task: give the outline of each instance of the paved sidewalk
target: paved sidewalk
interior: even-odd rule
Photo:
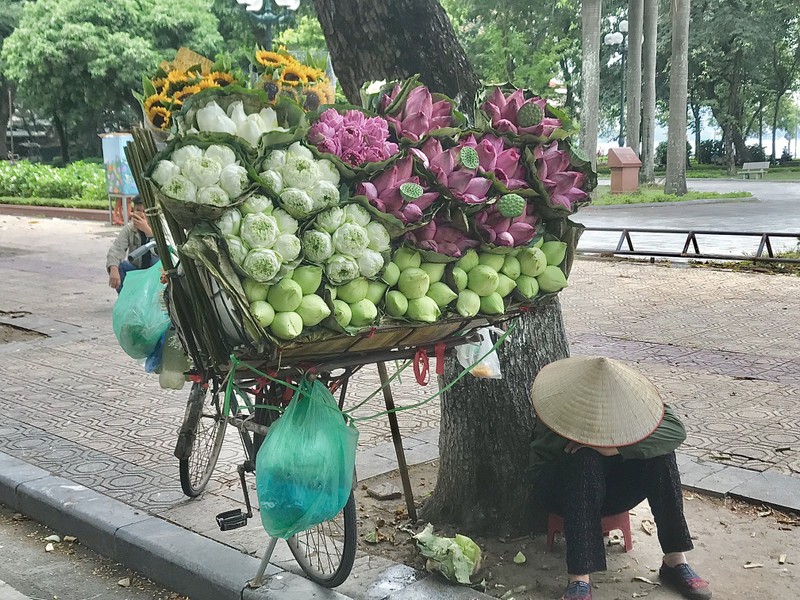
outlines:
[[[187,502],[180,490],[173,450],[188,391],[165,392],[118,348],[109,324],[115,293],[105,286],[104,256],[116,230],[102,224],[0,216],[0,322],[45,332],[51,337],[22,343],[0,344],[0,417],[0,451],[123,503],[250,554],[261,552],[265,537],[258,523],[238,531],[219,533],[212,517],[242,501],[235,469],[242,451],[232,434],[227,440],[216,476],[201,499]],[[580,260],[561,299],[573,354],[603,354],[636,363],[648,373],[685,420],[689,433],[682,460],[685,480],[693,486],[719,493],[731,492],[786,506],[800,497],[795,487],[800,481],[800,409],[798,405],[800,279],[793,277]],[[410,463],[436,457],[438,404],[435,400],[421,409],[398,414]],[[382,419],[362,423],[358,464],[361,479],[396,468],[388,424]],[[346,596],[365,599],[374,576],[392,566],[375,558],[359,557],[353,576],[339,591]],[[398,405],[407,405],[428,397],[434,390],[419,388],[409,375],[395,391]],[[366,368],[352,387],[354,402],[377,387],[377,373]],[[366,415],[383,409],[378,398],[364,409]],[[276,557],[280,568],[292,567],[284,553]],[[773,498],[762,495],[771,489],[779,490]]]

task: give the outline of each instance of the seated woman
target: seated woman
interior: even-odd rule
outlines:
[[[537,417],[530,454],[530,471],[537,495],[547,509],[563,518],[569,582],[563,600],[592,600],[590,573],[607,569],[601,522],[602,517],[628,511],[646,499],[651,507],[664,557],[660,571],[661,582],[692,600],[706,600],[712,597],[709,585],[688,565],[685,555],[693,546],[684,516],[680,477],[674,451],[686,438],[684,426],[670,408],[664,405],[656,388],[641,374],[620,362],[600,357],[573,357],[554,362],[542,369],[532,385],[532,401]]]

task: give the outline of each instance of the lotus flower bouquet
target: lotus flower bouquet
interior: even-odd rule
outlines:
[[[571,164],[569,155],[567,151],[559,148],[559,143],[555,141],[547,146],[535,146],[533,150],[537,175],[548,195],[552,206],[563,208],[573,212],[580,203],[589,201],[589,194],[582,189],[585,185],[587,177],[584,173],[570,169]]]
[[[468,250],[479,246],[480,242],[470,234],[452,225],[452,221],[444,215],[440,215],[421,228],[405,233],[405,240],[416,248],[433,252],[453,258],[459,258]]]
[[[356,187],[356,194],[364,196],[368,199],[369,203],[380,211],[392,215],[405,225],[412,225],[422,220],[425,213],[441,197],[438,192],[430,190],[425,182],[413,173],[413,158],[409,156],[396,162],[372,180],[358,183]]]
[[[547,140],[563,125],[561,119],[549,116],[547,112],[552,112],[543,98],[535,97],[526,99],[522,89],[517,89],[506,96],[499,87],[495,87],[481,106],[482,110],[489,116],[492,128],[499,132],[522,136],[528,135]]]
[[[379,102],[379,109],[393,128],[397,137],[414,143],[419,142],[429,133],[458,126],[463,121],[463,117],[456,112],[452,100],[440,94],[432,94],[426,86],[417,83],[416,79],[412,78],[403,85],[396,85],[391,93],[382,95]]]
[[[389,130],[387,121],[381,117],[368,115],[358,110],[352,109],[342,113],[332,108],[321,113],[318,121],[311,126],[307,135],[307,140],[321,152],[331,154],[339,158],[342,162],[351,167],[361,167],[369,163],[380,163],[398,154],[398,144],[389,141]]]
[[[491,175],[509,191],[527,188],[525,167],[521,161],[521,153],[519,149],[508,144],[503,138],[488,134],[483,136],[480,141],[476,141],[475,136],[471,134],[457,146],[474,148],[477,152],[479,164],[478,173]]]
[[[458,201],[467,205],[480,205],[489,200],[487,196],[492,185],[492,181],[478,175],[479,157],[476,149],[468,146],[457,146],[445,151],[437,138],[430,138],[418,149],[413,147],[410,151],[417,157],[443,188]]]
[[[532,202],[526,202],[524,198],[516,194],[512,193],[505,195],[495,203],[483,208],[472,217],[475,228],[482,239],[489,245],[508,248],[526,246],[536,235],[539,219]]]

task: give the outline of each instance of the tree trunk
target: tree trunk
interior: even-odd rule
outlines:
[[[642,48],[643,26],[643,0],[628,0],[628,60],[626,78],[627,111],[626,116],[627,146],[634,150],[637,156],[641,156],[640,143],[641,108],[642,86]]]
[[[0,75],[0,161],[9,156],[9,148],[6,140],[7,130],[11,107],[9,102],[10,86],[4,78]]]
[[[53,119],[53,123],[56,129],[60,144],[61,152],[62,162],[65,166],[70,161],[69,146],[69,141],[67,135],[66,125],[58,115],[54,113]]]
[[[702,141],[701,136],[702,131],[701,110],[702,107],[698,104],[694,102],[690,102],[689,106],[692,114],[694,125],[695,148],[694,149],[696,159],[699,159],[700,145]]]
[[[469,106],[481,84],[456,38],[451,24],[444,10],[437,0],[395,0],[391,2],[375,2],[371,0],[314,0],[314,5],[324,33],[334,69],[346,96],[351,103],[360,104],[359,90],[365,81],[400,79],[419,73],[423,82],[431,88],[455,98],[459,93]]]
[[[572,74],[569,69],[569,63],[566,59],[562,59],[559,61],[564,79],[564,83],[566,91],[564,103],[564,108],[570,112],[574,112],[574,101],[575,103]]]
[[[763,147],[763,101],[760,97],[759,102],[758,114],[759,124],[758,139],[759,147]],[[774,146],[774,139],[773,141],[773,148]],[[773,131],[774,133],[774,126]]]
[[[642,163],[643,161],[641,180],[645,183],[654,183],[655,143],[654,139],[656,107],[656,61],[658,10],[658,0],[644,0],[643,32],[644,36],[642,61],[643,65],[642,126]]]
[[[771,160],[774,164],[777,160],[776,145],[776,131],[780,105],[780,101],[784,93],[780,93],[782,94],[776,96],[775,101],[773,113],[772,124],[772,149]]]
[[[424,506],[421,515],[424,520],[454,524],[462,531],[480,534],[506,535],[530,530],[536,518],[531,508],[531,485],[525,485],[529,448],[534,421],[529,394],[535,374],[548,363],[568,356],[568,348],[558,299],[540,305],[520,318],[517,327],[499,350],[503,380],[478,379],[468,375],[442,396],[441,406],[442,418],[439,446],[448,450],[441,453],[438,479],[435,490]],[[453,358],[446,363],[445,378],[450,381],[463,369]]]
[[[665,193],[681,196],[687,192],[686,177],[686,139],[688,67],[688,50],[690,7],[690,0],[671,0],[672,16],[672,43],[671,47],[672,65],[670,71],[670,86],[667,167],[665,186]]]
[[[592,163],[592,168],[596,167],[598,130],[600,67],[600,24],[602,0],[583,0],[581,6],[582,38],[582,60],[581,73],[582,81],[580,123],[580,146],[586,156]]]

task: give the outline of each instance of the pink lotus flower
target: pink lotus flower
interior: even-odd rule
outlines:
[[[346,111],[343,115],[334,109],[328,109],[321,114],[319,120],[310,128],[307,138],[313,144],[321,151],[336,155],[351,166],[359,166],[369,162],[381,162],[398,153],[398,145],[388,141],[389,137],[388,122],[381,117],[370,117],[357,110]]]
[[[534,157],[536,158],[537,176],[544,185],[553,205],[566,207],[570,211],[574,210],[574,205],[587,199],[589,195],[581,189],[585,181],[585,175],[581,172],[567,170],[570,165],[568,152],[558,149],[558,141],[546,146],[537,146],[534,150]]]
[[[417,248],[432,251],[459,259],[468,249],[478,247],[480,242],[464,232],[448,224],[444,217],[437,217],[423,227],[407,233],[405,239]]]
[[[404,105],[398,114],[386,115],[387,121],[393,125],[398,137],[409,139],[416,143],[430,131],[453,125],[451,104],[446,100],[433,101],[432,95],[426,86],[421,85],[411,90]],[[394,99],[400,90],[399,85],[393,91],[391,96],[384,96],[381,100],[381,105],[384,110]]]
[[[411,152],[421,160],[426,168],[434,175],[439,183],[450,191],[454,197],[463,202],[472,205],[485,203],[487,199],[487,194],[492,184],[491,180],[481,177],[477,175],[477,168],[470,169],[461,164],[459,158],[461,147],[455,147],[447,151],[443,150],[439,140],[430,137],[423,145],[421,149],[412,148]]]
[[[511,218],[502,216],[496,203],[481,210],[473,216],[474,222],[478,231],[487,243],[499,246],[515,247],[525,245],[534,238],[539,217],[534,213],[534,207],[532,203],[528,203],[524,214],[518,217]]]
[[[525,100],[523,90],[519,89],[505,97],[500,87],[496,87],[481,107],[491,118],[492,127],[500,132],[506,132],[514,134],[527,134],[549,138],[555,130],[561,126],[561,120],[546,116],[546,99],[536,97]],[[519,126],[518,114],[523,105],[531,103],[537,105],[541,110],[543,117],[538,124],[526,126]]]
[[[405,224],[417,222],[422,219],[424,211],[428,209],[440,196],[439,192],[428,191],[426,186],[417,176],[412,174],[413,158],[409,156],[401,160],[372,180],[357,184],[356,193],[367,197],[371,204],[383,212],[391,214],[397,218]],[[422,187],[423,191],[421,196],[412,200],[406,200],[401,193],[401,186],[407,183],[413,183]]]
[[[479,159],[479,173],[492,173],[507,189],[512,190],[523,188],[528,186],[525,180],[526,173],[524,167],[520,161],[521,155],[519,149],[511,146],[507,146],[504,140],[488,133],[478,143],[472,134],[458,146],[468,146],[476,149]]]

